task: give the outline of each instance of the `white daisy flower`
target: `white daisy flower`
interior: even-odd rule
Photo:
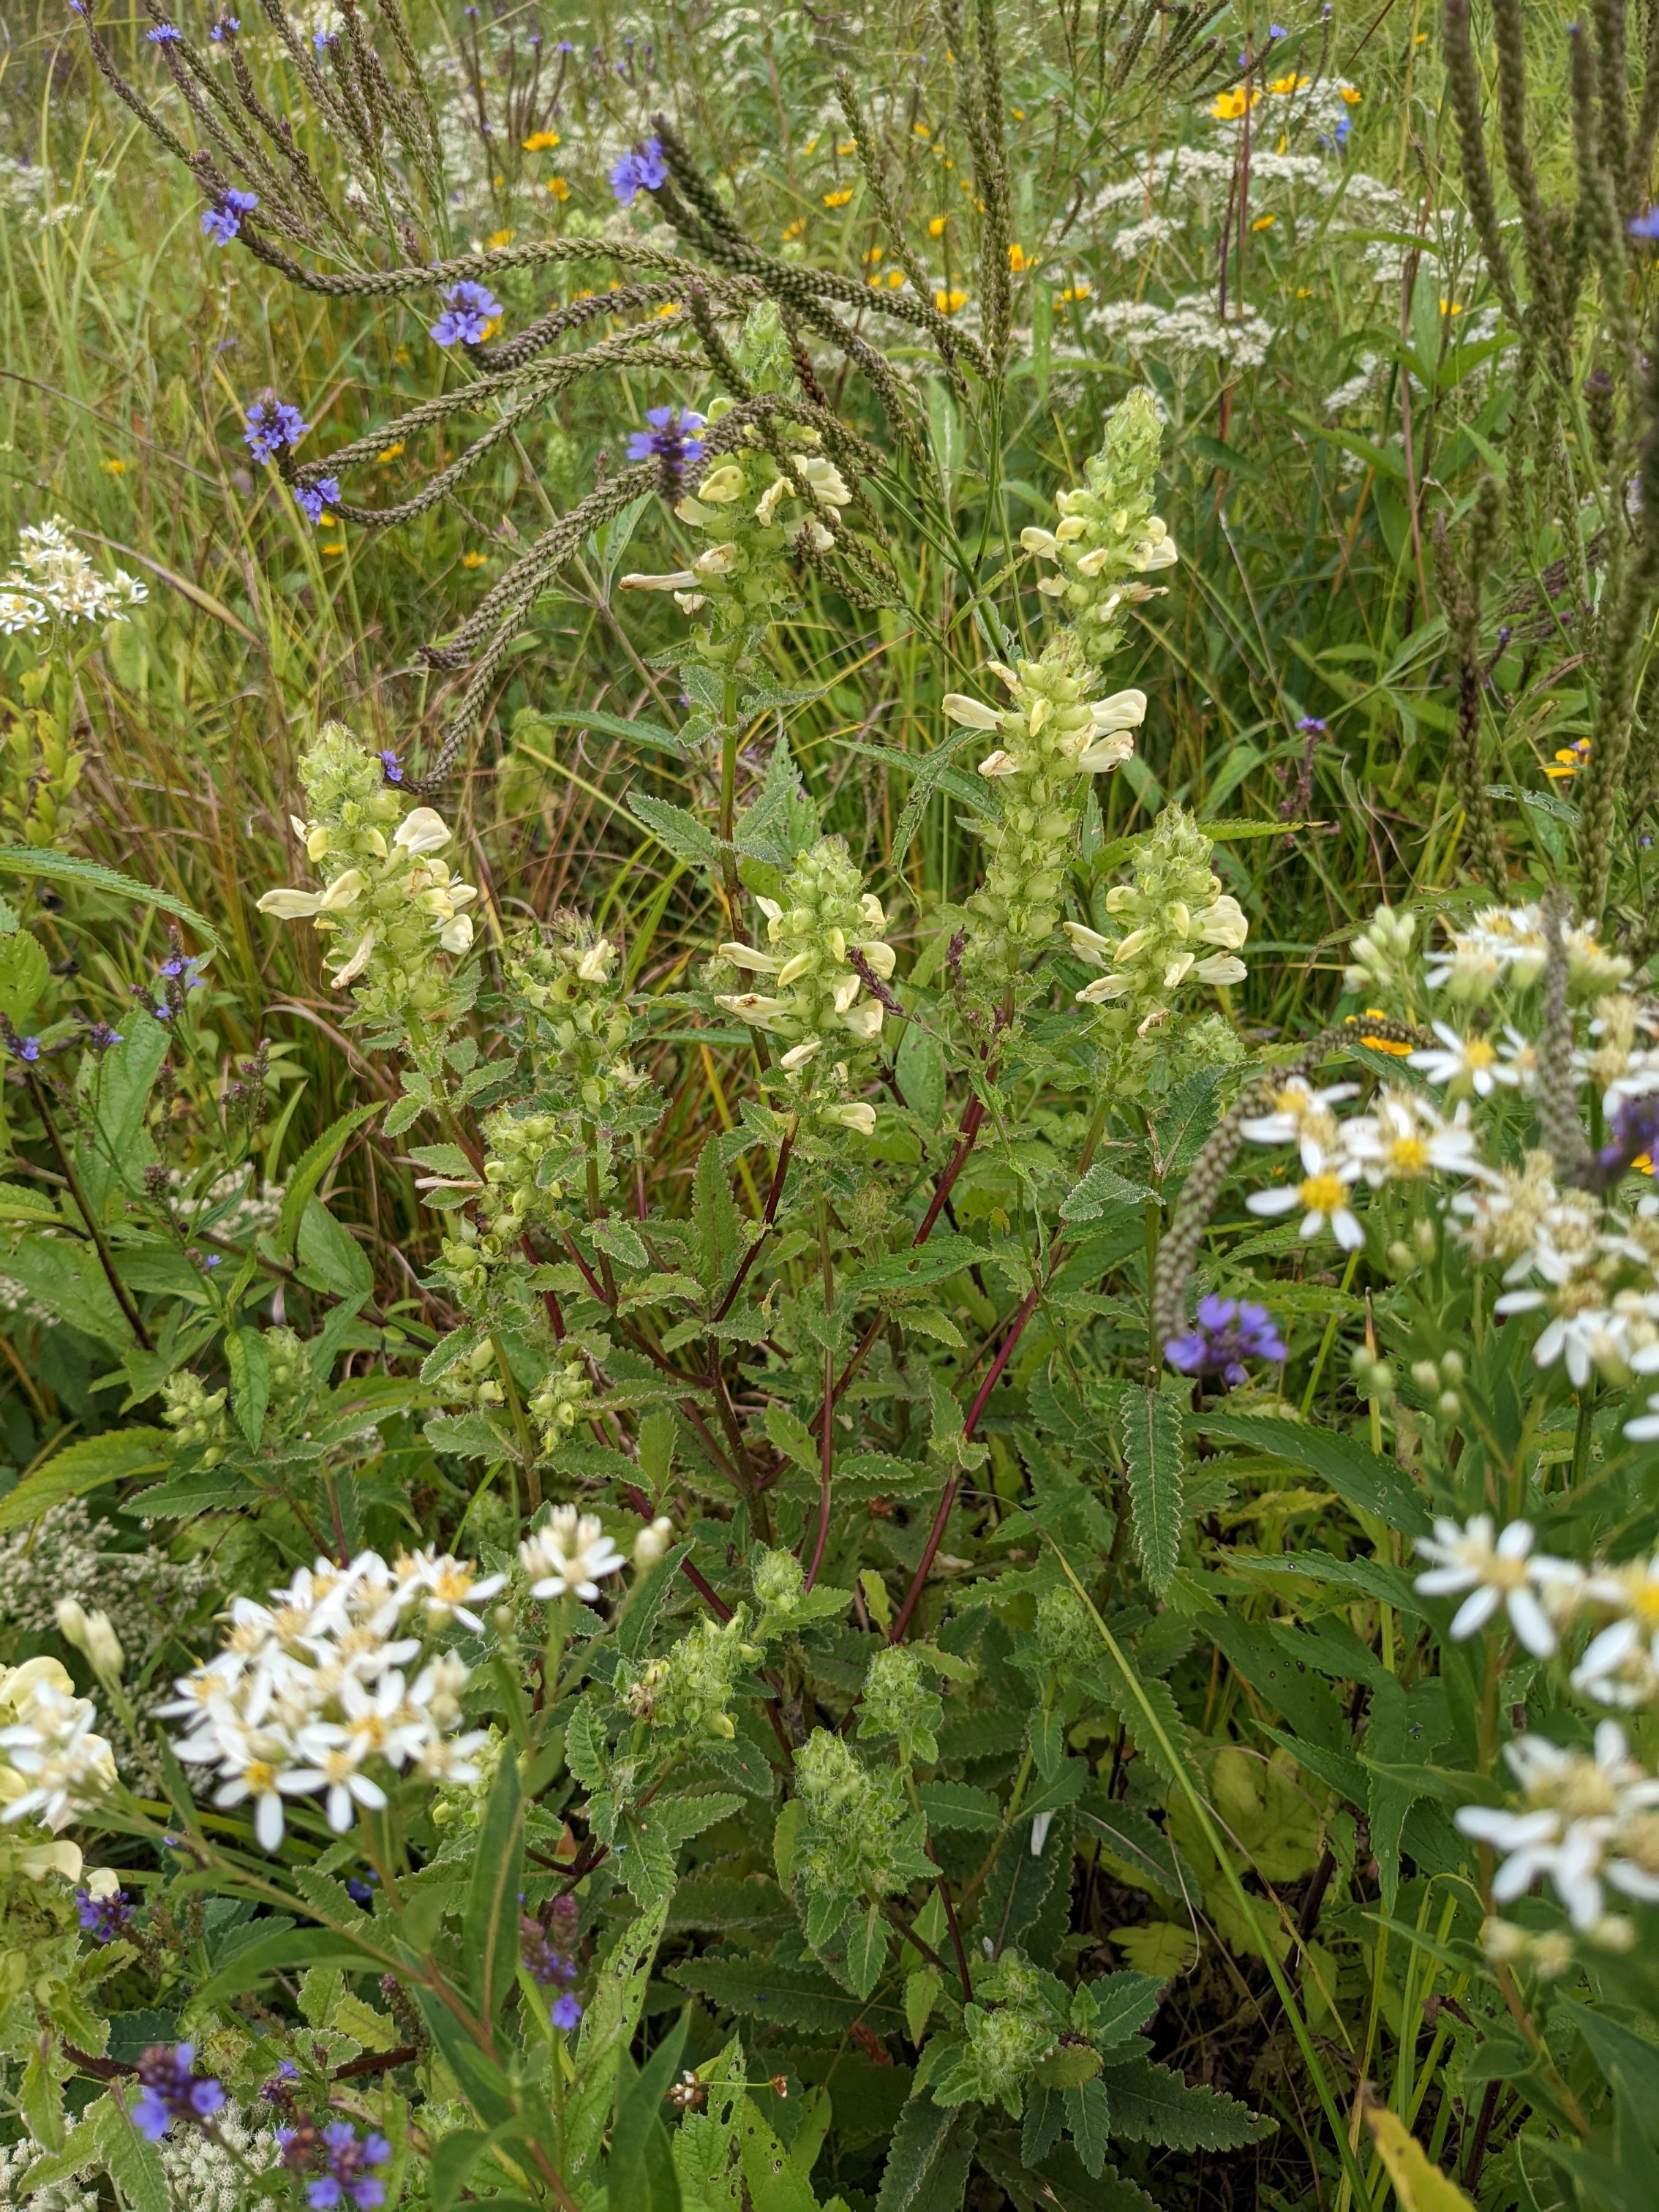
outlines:
[[[1462,1641],[1480,1632],[1503,1607],[1520,1643],[1537,1657],[1550,1656],[1557,1648],[1556,1632],[1536,1594],[1534,1583],[1547,1574],[1554,1563],[1532,1558],[1536,1533],[1530,1523],[1516,1520],[1496,1535],[1492,1516],[1481,1513],[1462,1528],[1450,1517],[1437,1517],[1432,1537],[1417,1539],[1417,1548],[1434,1564],[1416,1579],[1416,1589],[1426,1597],[1467,1595],[1449,1626],[1451,1639]]]
[[[1497,1048],[1484,1036],[1461,1036],[1449,1025],[1437,1020],[1431,1024],[1441,1048],[1419,1049],[1410,1054],[1408,1064],[1422,1070],[1433,1083],[1474,1089],[1480,1097],[1490,1097],[1499,1085],[1514,1085],[1520,1079],[1511,1063],[1500,1060]]]
[[[1365,1239],[1363,1226],[1348,1205],[1348,1190],[1362,1172],[1359,1160],[1327,1155],[1314,1141],[1304,1139],[1302,1149],[1305,1174],[1299,1182],[1251,1193],[1245,1202],[1251,1212],[1272,1218],[1303,1209],[1301,1237],[1310,1240],[1328,1227],[1344,1250],[1359,1249]]]

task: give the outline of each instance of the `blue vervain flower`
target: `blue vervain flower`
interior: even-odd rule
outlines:
[[[1180,1371],[1189,1375],[1218,1376],[1228,1388],[1237,1388],[1249,1380],[1245,1360],[1283,1361],[1289,1354],[1267,1307],[1248,1301],[1235,1301],[1210,1293],[1199,1302],[1192,1330],[1165,1341],[1165,1358]]]
[[[151,2142],[161,2141],[175,2121],[199,2126],[223,2106],[227,2098],[217,2078],[198,2076],[194,2071],[194,2045],[183,2041],[173,2049],[162,2045],[151,2045],[140,2055],[136,2069],[143,2091],[131,2112],[133,2124]]]
[[[246,441],[257,461],[270,462],[283,449],[293,447],[306,433],[308,427],[295,407],[270,396],[255,402],[247,413],[244,433]]]
[[[659,139],[653,136],[622,155],[611,168],[610,179],[615,197],[623,206],[630,205],[641,191],[655,192],[667,181],[668,169]]]
[[[501,305],[485,286],[469,280],[463,280],[452,286],[445,295],[446,311],[430,328],[429,334],[437,343],[447,346],[459,343],[476,344],[484,340],[490,320],[504,313]]]
[[[315,526],[322,521],[327,508],[340,501],[341,493],[338,479],[331,476],[318,480],[314,485],[298,487],[295,491],[296,503],[307,520]]]
[[[660,463],[664,497],[675,498],[681,492],[687,467],[703,459],[705,443],[694,434],[704,426],[705,418],[696,412],[664,405],[647,410],[646,419],[649,428],[631,434],[628,448],[629,459],[637,461],[656,457]]]
[[[240,234],[242,216],[252,211],[258,204],[257,195],[233,189],[226,191],[214,206],[205,210],[201,218],[201,231],[221,246],[226,246]]]

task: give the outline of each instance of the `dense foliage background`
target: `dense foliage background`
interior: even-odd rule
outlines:
[[[0,1832],[0,2203],[1590,2207],[1654,2202],[1652,1686],[1625,1650],[1632,1756],[1572,1705],[1564,1656],[1596,1606],[1648,1625],[1656,1499],[1637,1379],[1659,1298],[1644,1212],[1653,9],[487,5],[12,19],[0,61],[0,1662],[62,1662],[97,1698],[125,1796]],[[1254,1085],[1296,1077],[1474,1094],[1489,1170],[1624,1184],[1583,1356],[1498,1326],[1518,1275],[1368,1167],[1364,1231],[1295,1226],[1227,1187]],[[199,1810],[156,1715],[234,1601],[414,1547],[479,1563],[447,1596],[436,1567],[353,1583],[352,1626],[428,1682],[419,1756],[432,1787],[261,1814],[255,1783]],[[988,667],[1030,654],[1064,604],[1021,533],[1049,532],[1103,446],[1115,558],[1158,593],[1103,617],[1133,748],[979,908],[989,804],[961,744],[1006,706]],[[754,415],[780,466],[829,455],[847,499],[730,628],[624,580],[679,575],[720,517],[680,514],[683,433],[757,453],[712,403],[781,392],[800,416]],[[1499,1834],[1458,1829],[1529,1729],[1595,1742],[1640,1880],[1533,1901],[1492,1937]],[[820,1091],[732,1002],[769,971],[764,902],[890,1018]],[[343,861],[394,871],[442,851],[440,943],[387,933],[354,1001],[305,925]],[[1210,970],[1139,1028],[1079,1011],[1124,887],[1161,951],[1208,914]],[[424,264],[477,258],[505,349],[550,310],[550,369],[527,408],[434,331]],[[1600,1584],[1485,1565],[1431,1593],[1413,1583],[1432,1515],[1540,1525]],[[279,189],[236,166],[222,114],[246,95],[288,115],[319,185],[283,234]],[[1188,1279],[1267,1301],[1230,1357],[1166,1364]],[[1443,1595],[1526,1588],[1451,1635]],[[47,1677],[0,1673],[1,1723]],[[296,406],[306,431],[261,449],[258,426]]]

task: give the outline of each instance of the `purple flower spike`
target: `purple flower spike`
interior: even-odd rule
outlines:
[[[354,2127],[341,2120],[322,2130],[322,2143],[325,2148],[325,2170],[307,2185],[307,2200],[313,2212],[331,2212],[349,2203],[361,2212],[372,2212],[385,2203],[385,2185],[370,2169],[385,2165],[391,2157],[391,2146],[385,2136],[373,2130],[360,2140]]]
[[[141,2054],[136,2070],[143,2091],[131,2112],[134,2125],[149,2142],[160,2142],[175,2121],[198,2126],[222,2108],[226,2100],[223,2087],[215,2077],[199,2077],[193,2072],[194,2045],[185,2041],[171,2049],[162,2045],[151,2045]]]
[[[75,1893],[79,1926],[100,1948],[118,1940],[131,1920],[131,1898],[125,1890],[95,1899],[85,1887],[78,1887]]]
[[[628,448],[629,459],[637,461],[655,458],[659,461],[662,495],[672,501],[683,489],[687,469],[702,459],[705,451],[704,442],[694,434],[705,426],[703,416],[676,407],[660,406],[647,410],[647,429],[631,434]]]
[[[457,343],[478,344],[485,338],[490,320],[504,313],[501,305],[484,285],[464,279],[451,287],[445,295],[446,311],[430,328],[429,335],[439,345],[448,346]]]
[[[308,428],[297,409],[270,396],[255,402],[246,415],[244,438],[257,461],[271,461],[280,450],[294,447]]]
[[[240,234],[242,216],[252,212],[258,204],[257,195],[233,189],[227,191],[215,205],[204,212],[201,220],[202,232],[221,246],[226,246]]]
[[[1249,1380],[1245,1360],[1283,1361],[1289,1354],[1268,1309],[1252,1302],[1225,1299],[1212,1293],[1200,1301],[1193,1328],[1183,1335],[1167,1340],[1164,1348],[1170,1364],[1186,1375],[1218,1376],[1227,1388],[1237,1388]]]
[[[668,170],[659,140],[653,136],[623,155],[611,168],[610,179],[615,198],[623,206],[630,205],[641,191],[656,192],[667,182]]]
[[[319,479],[314,485],[299,487],[295,492],[296,503],[306,518],[313,525],[320,524],[327,509],[340,501],[341,493],[337,478],[331,476]]]

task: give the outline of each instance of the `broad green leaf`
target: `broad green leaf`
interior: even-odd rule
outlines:
[[[597,2155],[610,2118],[617,2085],[618,2057],[636,2033],[667,1912],[666,1899],[652,1911],[641,1912],[629,1923],[599,1968],[575,2051],[575,2081],[565,2109],[567,2179],[574,2184]]]
[[[0,1260],[0,1271],[23,1286],[44,1310],[88,1337],[123,1353],[134,1345],[133,1333],[115,1297],[100,1261],[89,1244],[59,1237],[49,1239],[24,1234],[5,1248]]]
[[[26,848],[0,848],[0,875],[40,877],[51,881],[87,884],[147,904],[187,923],[208,945],[216,951],[223,949],[219,936],[205,918],[188,905],[120,872],[79,856]]]
[[[46,951],[31,933],[22,930],[0,938],[0,1010],[15,1026],[22,1027],[46,985],[50,971]]]
[[[333,1930],[287,1927],[251,1941],[239,1949],[194,1996],[204,2009],[253,1988],[268,1974],[301,1966],[331,1967],[378,1974],[386,1969],[385,1957],[356,1946]]]
[[[226,1333],[225,1351],[230,1373],[233,1405],[238,1424],[251,1446],[258,1448],[270,1393],[270,1357],[262,1333],[246,1325]]]
[[[464,1921],[464,1945],[479,2018],[493,2023],[515,1983],[520,1946],[519,1924],[524,1849],[524,1811],[516,1759],[509,1754],[501,1758],[479,1831]]]
[[[1389,1528],[1410,1537],[1429,1534],[1431,1517],[1426,1505],[1401,1468],[1339,1431],[1268,1417],[1204,1412],[1194,1416],[1194,1422],[1209,1434],[1279,1458],[1293,1468],[1317,1475],[1353,1509],[1382,1520]]]
[[[630,791],[626,801],[629,810],[676,858],[693,866],[714,870],[719,865],[720,848],[714,836],[690,812],[665,801]]]
[[[535,710],[534,723],[550,727],[572,727],[594,731],[683,758],[684,749],[678,737],[659,724],[644,720],[626,718],[588,709],[562,708]],[[513,747],[539,761],[542,757],[526,741],[516,717],[513,734]]]
[[[93,2116],[99,2152],[129,2212],[171,2212],[173,2200],[157,2148],[139,2133],[125,2103],[113,2090],[99,2101]]]
[[[856,2020],[878,2033],[890,2033],[902,2028],[902,2013],[896,2006],[860,2002],[816,1967],[784,1965],[744,1954],[716,1952],[668,1967],[668,1978],[705,1998],[711,2005],[775,2026],[842,2035]]]
[[[362,1248],[321,1202],[312,1197],[301,1211],[296,1250],[301,1279],[332,1297],[362,1300],[372,1295],[374,1288],[373,1269]]]
[[[633,2212],[680,2212],[681,2195],[670,2141],[662,2117],[666,2094],[678,2068],[689,2023],[689,2009],[658,2045],[645,2067],[637,2072],[625,2050],[620,2054],[617,2112],[606,2171],[608,2202]]]
[[[1091,1221],[1109,1209],[1141,1206],[1157,1195],[1150,1188],[1130,1181],[1107,1163],[1097,1163],[1062,1201],[1059,1210],[1062,1218],[1073,1222]]]
[[[1168,1591],[1177,1560],[1182,1512],[1182,1449],[1179,1415],[1171,1402],[1152,1386],[1126,1394],[1121,1408],[1123,1449],[1137,1550],[1149,1581],[1160,1598]]]
[[[353,1109],[337,1119],[311,1144],[290,1170],[273,1240],[278,1255],[288,1256],[294,1252],[307,1204],[347,1139],[380,1110],[376,1103]],[[467,1164],[462,1154],[463,1171]]]
[[[877,2212],[930,2212],[934,2203],[962,2203],[960,2191],[971,2156],[975,2132],[971,2117],[964,2108],[941,2106],[925,2086],[914,2091],[903,2107],[891,2140],[877,2201]]]
[[[1109,2063],[1103,2081],[1111,2106],[1113,2133],[1121,2137],[1182,2151],[1231,2149],[1260,2139],[1273,2125],[1225,2094],[1188,2086],[1170,2068],[1138,2057],[1121,2063]]]
[[[896,1077],[907,1105],[928,1126],[937,1128],[942,1121],[946,1092],[946,1066],[943,1049],[937,1037],[914,1019],[907,1022],[896,1059]]]
[[[890,1946],[888,1925],[878,1905],[872,1903],[861,1914],[855,1912],[848,1925],[845,1959],[846,1970],[852,1987],[861,1998],[868,1996],[879,1980]]]
[[[164,1431],[145,1425],[108,1431],[68,1446],[27,1475],[0,1501],[0,1534],[27,1525],[53,1504],[134,1475],[158,1471],[166,1466],[169,1440]]]

